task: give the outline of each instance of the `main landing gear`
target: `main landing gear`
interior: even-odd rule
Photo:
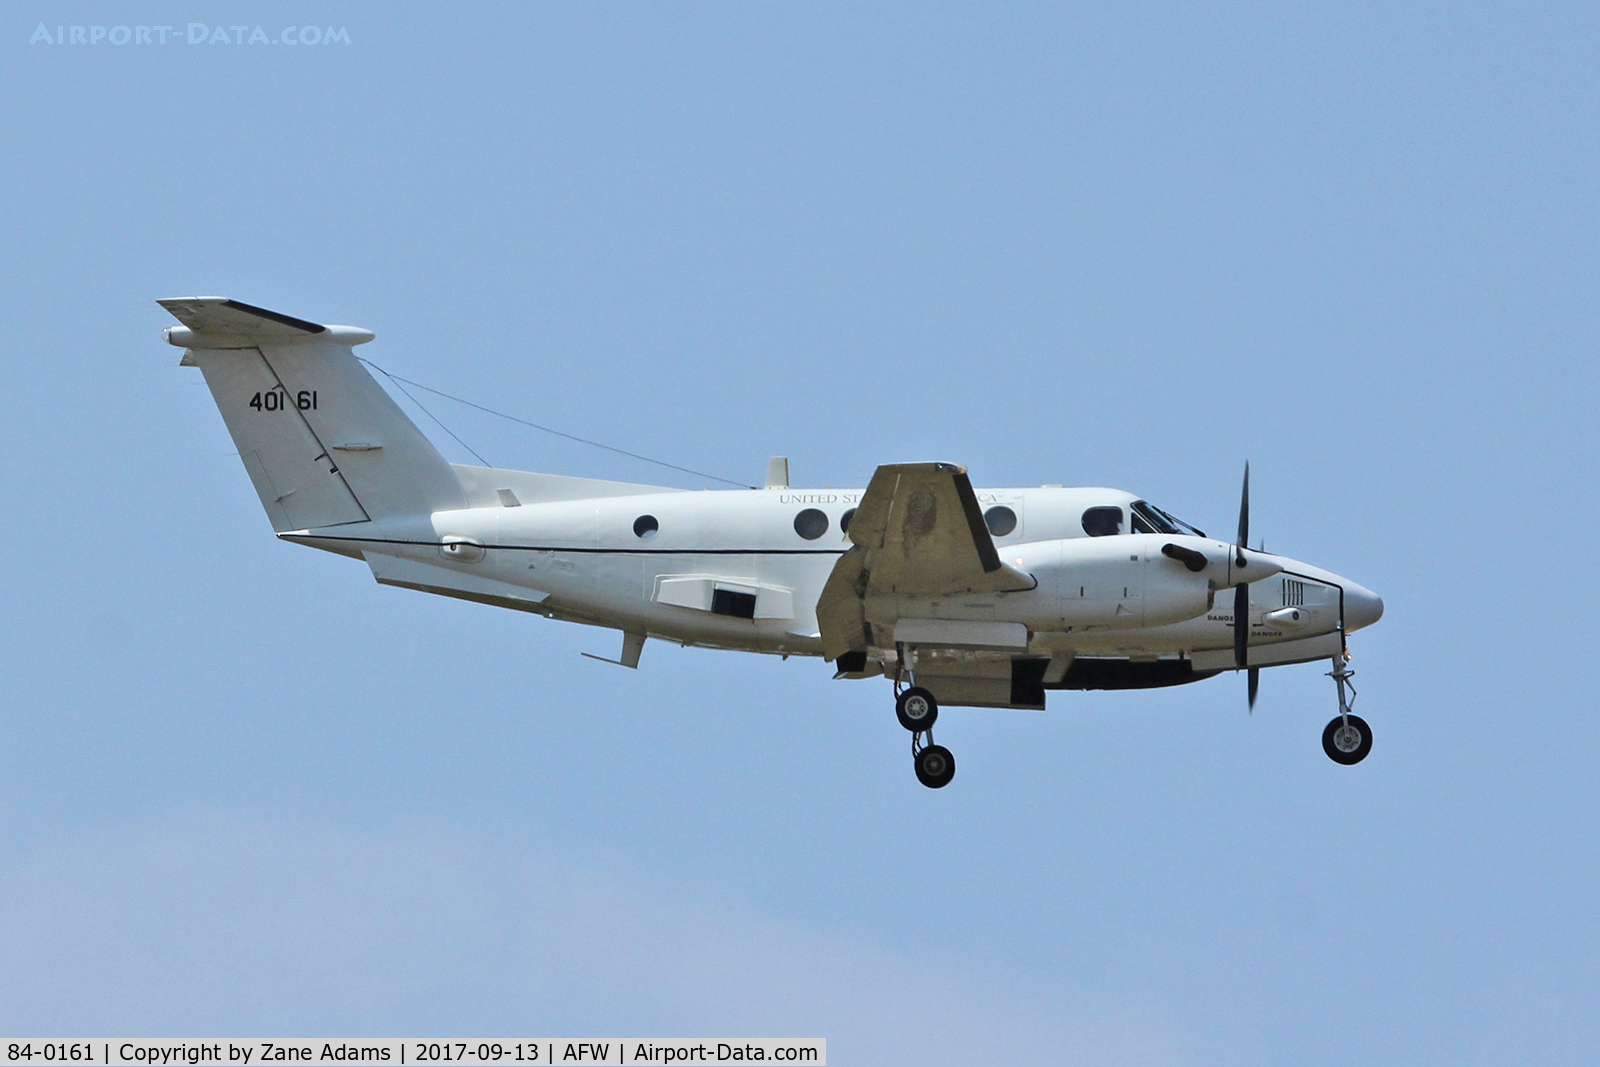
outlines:
[[[898,680],[896,686],[896,714],[900,724],[912,734],[912,750],[914,771],[919,782],[928,788],[939,789],[950,783],[955,773],[955,762],[952,753],[942,746],[933,743],[932,727],[938,716],[938,704],[932,693],[915,685],[902,689]]]
[[[1333,656],[1333,670],[1327,673],[1336,683],[1341,714],[1329,722],[1323,733],[1322,741],[1325,752],[1331,760],[1343,765],[1353,765],[1362,761],[1370,753],[1373,738],[1371,729],[1365,721],[1350,711],[1357,693],[1350,681],[1354,673],[1348,667],[1344,656]]]

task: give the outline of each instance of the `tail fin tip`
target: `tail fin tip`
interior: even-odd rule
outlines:
[[[374,332],[357,327],[319,324],[220,296],[160,299],[156,301],[183,324],[165,331],[166,341],[176,347],[221,349],[253,346],[262,343],[284,344],[307,340],[324,340],[351,346],[373,340]]]

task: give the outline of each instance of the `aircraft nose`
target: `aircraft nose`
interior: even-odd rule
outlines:
[[[1352,631],[1374,624],[1382,617],[1384,610],[1383,601],[1378,595],[1359,585],[1351,584],[1346,586],[1344,595],[1347,630]]]

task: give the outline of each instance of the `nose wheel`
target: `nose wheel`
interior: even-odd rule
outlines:
[[[1351,714],[1334,718],[1324,730],[1322,741],[1324,749],[1329,758],[1343,765],[1352,765],[1364,759],[1370,751],[1372,743],[1372,733],[1367,723],[1358,716]]]
[[[1371,750],[1373,737],[1370,725],[1351,711],[1356,692],[1350,680],[1354,673],[1349,669],[1343,656],[1335,656],[1332,661],[1334,669],[1327,674],[1336,682],[1340,709],[1340,714],[1327,724],[1322,737],[1323,748],[1329,758],[1342,765],[1354,765],[1365,759]]]

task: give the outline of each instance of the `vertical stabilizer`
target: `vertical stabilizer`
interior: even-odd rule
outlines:
[[[219,298],[161,301],[185,326],[168,330],[168,342],[188,349],[183,362],[201,369],[274,529],[279,533],[464,507],[463,492],[449,464],[352,354],[351,346],[372,339],[372,333],[347,327],[322,326]]]

